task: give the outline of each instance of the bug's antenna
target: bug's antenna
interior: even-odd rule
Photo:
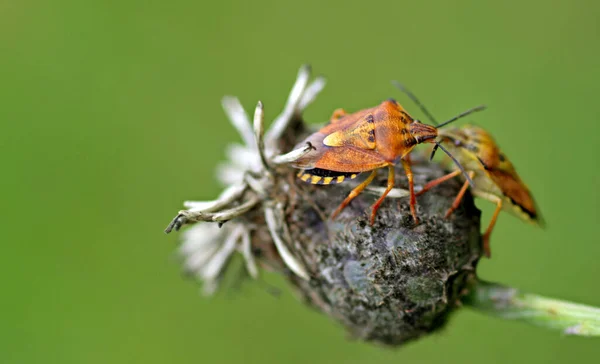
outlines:
[[[482,111],[486,109],[486,105],[479,105],[464,112],[436,126],[436,128],[440,128],[455,121],[472,113]]]
[[[436,143],[432,150],[430,157],[430,161],[432,161],[439,146],[439,145],[436,141]]]
[[[461,164],[453,157],[451,153],[442,146],[439,142],[435,142],[436,146],[434,148],[438,147],[448,155],[457,166],[462,173],[465,177],[468,182],[471,186],[472,187],[474,187],[474,183]],[[432,153],[432,155],[434,154],[436,149],[434,149],[434,153]]]
[[[391,83],[402,92],[406,94],[411,100],[414,104],[415,103],[431,122],[435,125],[437,125],[437,121],[429,111],[411,91],[398,81],[395,80]]]

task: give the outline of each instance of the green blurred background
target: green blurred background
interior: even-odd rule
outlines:
[[[249,109],[261,98],[269,120],[280,111],[300,65],[310,61],[316,73],[326,75],[329,85],[305,115],[312,122],[323,122],[337,106],[352,110],[372,106],[389,97],[396,97],[418,116],[418,111],[388,81],[402,79],[441,120],[482,102],[490,109],[470,120],[484,124],[495,136],[535,194],[547,222],[547,230],[537,229],[503,213],[493,238],[494,257],[479,264],[481,277],[539,293],[600,306],[598,279],[599,168],[598,155],[600,72],[598,65],[600,4],[596,1],[371,1],[367,2],[331,1],[214,1],[5,1],[0,1],[0,139],[2,210],[0,363],[330,363],[431,363],[528,362],[532,363],[597,362],[600,341],[562,336],[558,333],[483,316],[466,309],[455,315],[446,331],[393,351],[349,340],[340,326],[297,302],[280,277],[267,276],[268,281],[284,290],[276,299],[255,282],[229,288],[212,299],[201,298],[197,284],[183,279],[173,253],[179,237],[161,232],[185,199],[211,199],[221,190],[212,175],[216,164],[224,158],[223,145],[239,139],[221,111],[220,98],[226,94],[236,94]],[[487,224],[492,208],[486,201],[478,201]]]

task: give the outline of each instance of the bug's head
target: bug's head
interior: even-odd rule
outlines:
[[[461,127],[439,129],[439,142],[444,144],[450,150],[454,153],[460,154],[462,159],[472,160],[479,159],[489,159],[489,155],[494,155],[498,153],[498,148],[495,142],[489,134],[482,128],[472,125],[464,125]]]
[[[423,143],[434,143],[438,135],[438,131],[436,127],[426,124],[424,124],[417,120],[409,124],[409,133],[416,139],[416,144]]]
[[[455,128],[444,128],[439,130],[439,135],[438,142],[443,143],[452,148],[461,147],[468,143],[468,135],[464,134],[463,128],[453,127]]]

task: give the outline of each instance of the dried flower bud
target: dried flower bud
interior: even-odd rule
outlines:
[[[246,144],[229,147],[230,161],[219,169],[220,181],[229,186],[217,200],[204,202],[185,202],[187,210],[180,211],[166,231],[177,230],[183,225],[201,221],[218,222],[221,229],[206,223],[199,224],[187,230],[180,250],[186,270],[204,281],[205,293],[214,291],[231,255],[237,250],[243,255],[250,276],[258,277],[257,264],[286,274],[308,303],[342,323],[355,337],[388,345],[398,345],[442,327],[452,310],[458,306],[467,284],[475,274],[475,266],[481,254],[479,215],[468,192],[451,219],[444,219],[444,213],[452,203],[460,188],[458,181],[448,181],[418,198],[419,225],[415,225],[410,213],[404,188],[408,184],[402,170],[396,174],[396,186],[378,211],[376,223],[372,226],[367,222],[370,206],[381,192],[376,187],[385,185],[386,178],[379,178],[359,196],[334,220],[327,218],[348,194],[355,183],[351,182],[328,186],[313,186],[299,181],[286,163],[309,150],[310,146],[287,153],[306,133],[300,114],[324,86],[324,80],[319,78],[309,84],[308,68],[302,68],[284,110],[263,137],[263,105],[259,102],[255,114],[253,126],[237,99],[227,97],[223,102],[227,113]],[[445,173],[439,164],[427,162],[415,155],[412,160],[416,188]]]

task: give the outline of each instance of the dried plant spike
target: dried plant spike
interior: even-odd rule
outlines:
[[[269,166],[264,151],[264,110],[263,105],[261,101],[259,101],[255,109],[254,120],[253,124],[254,128],[254,132],[257,148],[257,152],[260,157],[260,159],[262,166],[265,171],[269,171]]]
[[[224,222],[242,215],[251,209],[259,203],[259,199],[255,197],[236,207],[218,212],[208,213],[200,211],[185,210],[181,210],[177,216],[170,223],[165,230],[165,233],[169,233],[174,229],[177,231],[184,225],[195,222],[203,221],[208,222]]]
[[[294,257],[282,239],[280,230],[284,222],[281,215],[282,211],[275,207],[265,207],[265,217],[267,225],[276,247],[283,260],[292,272],[304,280],[309,280],[310,277],[304,266]]]
[[[246,229],[241,237],[242,241],[240,249],[244,257],[246,265],[247,270],[250,276],[255,279],[258,278],[259,273],[254,256],[252,252],[251,240],[250,236],[250,232]]]
[[[298,111],[302,111],[315,100],[317,96],[324,88],[326,84],[326,79],[322,77],[318,77],[310,83],[306,89],[298,105]]]
[[[310,151],[316,149],[310,143],[306,143],[304,146],[293,150],[285,154],[273,157],[272,162],[275,164],[288,164],[293,162],[307,155]]]
[[[299,106],[310,77],[311,70],[309,65],[303,65],[300,69],[295,83],[291,91],[283,111],[275,120],[266,135],[266,140],[274,142],[280,138],[289,125],[295,113],[300,112]]]

